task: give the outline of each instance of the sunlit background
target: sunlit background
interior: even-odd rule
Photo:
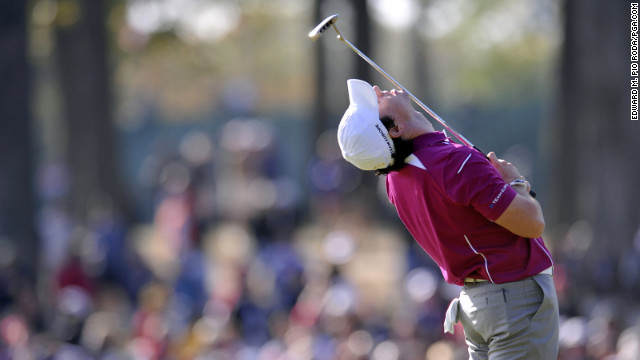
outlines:
[[[560,360],[640,360],[640,232],[640,167],[637,160],[640,130],[628,117],[627,2],[529,0],[6,0],[0,6],[0,110],[0,181],[0,359],[202,360],[206,359],[277,360],[287,359],[460,360],[468,358],[461,326],[454,335],[443,333],[444,311],[460,289],[444,282],[439,270],[405,230],[386,198],[383,179],[358,170],[342,160],[336,139],[337,124],[348,103],[346,80],[359,77],[387,89],[392,86],[338,39],[331,28],[315,43],[306,36],[325,16],[340,14],[336,25],[347,38],[478,147],[513,162],[530,181],[546,214],[545,240],[556,261],[554,278],[561,305]]]

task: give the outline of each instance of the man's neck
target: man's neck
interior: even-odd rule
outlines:
[[[422,113],[416,111],[414,116],[412,120],[413,128],[409,133],[407,139],[413,139],[421,135],[428,133],[434,132],[435,130],[433,126]]]

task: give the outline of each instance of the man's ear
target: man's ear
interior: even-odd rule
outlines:
[[[392,138],[397,138],[401,137],[402,133],[402,127],[398,125],[394,124],[394,126],[388,129],[389,133]]]

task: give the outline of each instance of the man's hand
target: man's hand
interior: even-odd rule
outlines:
[[[497,158],[494,152],[487,154],[490,161],[507,184],[512,184],[513,181],[519,179],[524,180],[525,187],[520,184],[515,184],[511,187],[517,192],[517,195],[500,217],[495,222],[517,235],[528,238],[536,238],[541,236],[544,230],[545,224],[540,204],[529,194],[530,188],[530,184],[524,178],[513,164],[504,160]]]
[[[530,191],[531,187],[528,181],[522,176],[517,168],[513,164],[502,159],[498,159],[494,152],[489,152],[488,157],[493,166],[497,169],[501,176],[504,181],[509,184],[515,180],[520,179],[525,182],[525,186],[523,187],[526,191],[527,195]]]

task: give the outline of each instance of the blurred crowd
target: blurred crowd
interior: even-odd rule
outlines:
[[[39,173],[42,204],[37,223],[41,246],[36,277],[16,265],[12,244],[0,241],[0,359],[190,360],[218,359],[259,360],[362,360],[460,360],[468,358],[463,332],[458,324],[454,335],[443,333],[444,312],[460,288],[444,282],[438,268],[410,238],[381,193],[380,179],[360,173],[341,159],[331,131],[320,138],[302,180],[283,175],[276,132],[265,122],[257,119],[235,119],[226,124],[217,138],[201,132],[187,133],[174,151],[159,150],[148,155],[137,177],[140,195],[152,198],[149,221],[131,222],[105,193],[97,191],[87,201],[86,218],[79,221],[65,211],[64,203],[71,184],[63,163],[45,163]],[[581,244],[589,225],[579,223],[572,226],[553,248],[557,263],[555,277],[562,317],[560,333],[562,360],[640,360],[640,303],[634,301],[635,285],[622,295],[607,295],[607,285],[622,272],[636,277],[628,283],[638,285],[638,248],[631,251],[624,267],[607,258],[589,259]]]

